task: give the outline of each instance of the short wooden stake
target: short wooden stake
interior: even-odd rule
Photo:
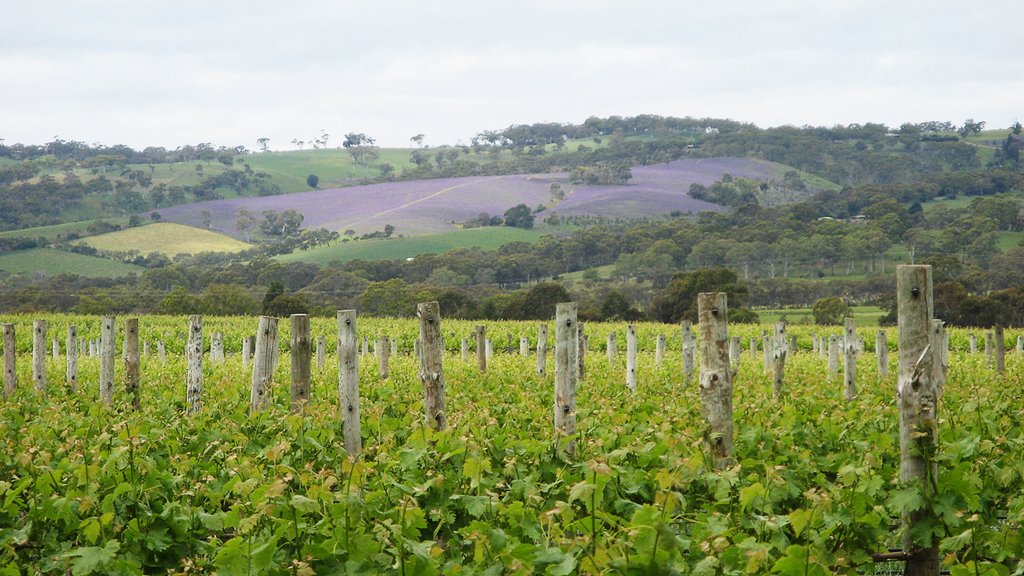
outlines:
[[[142,356],[147,358],[151,356],[151,350],[149,341],[142,341]]]
[[[538,335],[536,353],[536,371],[539,375],[544,376],[546,375],[546,365],[547,335],[548,332],[546,324],[541,324],[538,328]]]
[[[67,327],[67,333],[65,345],[66,351],[66,383],[71,393],[77,392],[78,378],[78,360],[79,342],[77,336],[77,328],[74,324]]]
[[[888,376],[888,359],[887,336],[885,330],[878,330],[876,334],[876,340],[875,347],[877,363],[877,370],[879,378],[884,378]]]
[[[398,356],[398,339],[396,338],[390,338],[391,354],[393,356]]]
[[[105,406],[109,407],[113,405],[114,391],[116,344],[116,325],[115,318],[110,315],[101,319],[100,366],[100,399]]]
[[[133,409],[141,410],[141,379],[139,341],[139,318],[130,318],[125,320],[125,335],[123,348],[126,384],[126,390]]]
[[[47,329],[48,329],[46,320],[33,320],[33,379],[37,393],[45,394],[47,382],[46,381]]]
[[[637,352],[636,335],[636,327],[631,324],[626,327],[626,386],[630,392],[636,393],[636,356]]]
[[[839,368],[839,351],[838,336],[833,334],[828,337],[828,374],[831,379],[837,377]]]
[[[986,360],[987,364],[990,369],[994,368],[994,335],[992,331],[987,331],[985,337],[986,335],[985,344],[985,350]]]
[[[385,336],[380,339],[377,344],[378,356],[378,365],[380,378],[385,380],[389,378],[389,362],[391,354],[390,351],[391,351],[389,339]]]
[[[486,373],[487,365],[488,356],[486,350],[486,326],[482,325],[476,325],[475,330],[476,349],[478,366],[481,373]]]
[[[940,362],[937,347],[941,344],[932,340],[933,296],[931,267],[923,265],[902,265],[897,267],[897,286],[899,341],[899,369],[897,395],[900,423],[899,427],[901,456],[900,480],[905,483],[917,483],[925,499],[935,492],[938,467],[935,458],[938,438],[937,423],[938,392],[936,386],[937,366]],[[904,575],[939,575],[939,539],[933,536],[931,546],[923,549],[913,538],[912,534],[918,524],[933,525],[932,511],[925,507],[914,511],[903,511],[901,516],[903,532],[903,550],[910,552],[905,564]]]
[[[325,368],[326,356],[326,337],[323,335],[319,335],[316,340],[316,363],[317,371],[322,373]]]
[[[577,376],[577,381],[581,383],[586,373],[585,363],[588,347],[588,340],[585,334],[585,323],[577,321],[577,341],[578,345],[577,356],[578,365]]]
[[[519,352],[521,357],[528,357],[529,353],[529,339],[526,337],[521,337],[519,344]]]
[[[756,360],[758,350],[757,341],[757,337],[751,337],[749,340],[749,351],[752,358]]]
[[[202,390],[203,376],[202,365],[203,341],[202,316],[192,314],[189,318],[188,333],[188,340],[186,348],[187,366],[186,391],[186,408],[188,413],[197,413],[202,407]],[[161,355],[164,351],[163,343],[160,341],[158,350]]]
[[[435,430],[440,430],[446,427],[446,395],[442,361],[444,353],[444,346],[441,331],[441,320],[438,302],[418,303],[417,312],[420,330],[420,339],[423,343],[423,356],[420,363],[419,375],[424,391],[424,405],[426,422]],[[479,345],[484,333],[481,326],[477,326],[477,340]],[[484,363],[482,370],[487,369]]]
[[[485,357],[488,362],[493,358],[493,343],[491,339],[485,339]]]
[[[685,385],[693,380],[695,374],[696,356],[696,339],[689,320],[684,320],[681,325],[682,329],[682,351],[683,381]]]
[[[778,321],[775,326],[775,337],[773,353],[773,398],[777,400],[782,398],[783,392],[783,384],[785,372],[785,366],[789,344],[787,340],[786,330],[786,325],[784,321]]]
[[[55,362],[59,361],[60,357],[60,346],[59,342],[57,338],[52,338],[52,357]]]
[[[995,371],[999,374],[1003,374],[1005,370],[1005,340],[1004,329],[1002,325],[996,325],[994,331],[994,357]]]
[[[742,354],[740,338],[737,336],[731,336],[729,343],[729,349],[730,365],[734,374],[737,372],[741,361],[741,352]]]
[[[969,343],[970,353],[973,354],[977,352],[977,336],[972,332],[969,336]]]
[[[357,325],[357,314],[355,310],[339,310],[337,314],[337,322],[338,338],[337,351],[339,371],[339,407],[341,415],[345,450],[349,456],[355,456],[361,449],[361,435],[360,402],[358,368],[359,363]]]
[[[568,439],[565,445],[566,454],[570,457],[575,456],[575,441],[571,438],[575,435],[576,421],[576,391],[578,383],[578,338],[577,303],[570,302],[556,304],[556,333],[554,407],[554,422],[556,442]]]
[[[1024,336],[1018,336],[1016,342],[1016,352],[1019,354],[1023,352],[1024,352]]]
[[[856,397],[857,393],[856,382],[856,346],[857,338],[855,330],[855,320],[851,317],[844,318],[844,337],[843,344],[844,362],[843,366],[844,372],[844,395],[847,400],[851,400]]]
[[[260,411],[269,406],[276,357],[278,322],[277,318],[262,315],[259,320],[254,357],[250,399],[250,412]]]
[[[15,392],[17,385],[16,356],[15,338],[16,332],[15,325],[10,323],[5,323],[0,326],[2,328],[4,365],[4,392],[5,398],[10,398]]]
[[[660,368],[664,362],[664,358],[667,345],[667,340],[664,334],[659,334],[656,342],[655,363],[656,367]]]
[[[771,373],[774,367],[773,360],[774,352],[771,338],[766,331],[763,331],[762,336],[762,346],[764,370],[767,373]]]
[[[617,353],[617,344],[616,337],[614,332],[610,332],[607,337],[606,347],[606,351],[607,357],[609,364],[614,363]]]
[[[462,338],[461,342],[460,349],[461,358],[463,362],[468,362],[469,358],[469,345],[468,338]]]
[[[157,357],[160,362],[166,362],[166,350],[163,341],[157,341]]]
[[[705,443],[712,465],[718,469],[730,466],[733,458],[732,378],[728,355],[727,297],[725,293],[698,293],[698,306],[701,354],[700,382],[702,415],[707,423],[705,434]]]
[[[292,314],[290,318],[290,373],[291,377],[290,396],[290,408],[292,412],[302,411],[310,396],[311,365],[312,357],[312,344],[310,324],[310,317],[306,314]]]

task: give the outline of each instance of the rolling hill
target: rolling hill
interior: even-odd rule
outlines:
[[[195,227],[172,223],[154,223],[85,238],[77,243],[85,244],[102,251],[117,252],[136,250],[144,255],[155,252],[171,256],[179,254],[195,254],[201,252],[237,252],[247,249],[250,245],[225,235]]]
[[[696,212],[722,209],[716,205],[691,198],[688,194],[691,183],[711,184],[727,173],[739,177],[766,179],[780,177],[786,167],[772,162],[740,158],[680,159],[670,163],[632,168],[632,180],[626,185],[572,185],[565,173],[464,177],[395,182],[254,198],[238,198],[183,205],[161,210],[164,221],[197,226],[204,220],[204,211],[209,211],[212,229],[237,237],[241,235],[235,228],[235,215],[242,207],[256,216],[266,210],[296,209],[304,215],[303,227],[321,227],[338,231],[352,230],[358,234],[378,231],[388,224],[395,226],[397,233],[409,236],[449,231],[458,228],[458,224],[481,214],[500,215],[509,208],[521,203],[531,207],[544,206],[552,213],[564,216],[598,216],[614,218],[631,218],[655,216],[676,212]],[[558,183],[566,197],[559,202],[552,197],[550,185]]]

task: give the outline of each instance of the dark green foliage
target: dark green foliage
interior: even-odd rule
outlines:
[[[819,299],[815,302],[812,309],[816,325],[839,325],[843,323],[844,318],[850,314],[850,308],[842,298],[833,296]]]
[[[263,315],[281,318],[287,318],[294,314],[309,314],[310,308],[308,303],[303,295],[299,294],[284,294],[276,297],[269,303]]]
[[[528,229],[532,229],[534,224],[534,215],[528,206],[524,204],[520,204],[505,211],[504,216],[504,224],[507,226]]]
[[[684,319],[697,323],[697,294],[705,292],[726,292],[730,314],[730,318],[734,318],[733,311],[740,309],[747,294],[747,287],[737,282],[737,275],[730,270],[723,268],[708,268],[689,273],[683,273],[675,275],[669,285],[655,296],[652,302],[651,313],[656,320],[668,323],[676,323]]]
[[[636,321],[643,318],[643,313],[636,309],[622,293],[612,289],[602,300],[600,306],[600,319],[604,321]]]
[[[307,176],[306,181],[307,185],[314,189],[318,187],[319,182],[319,178],[316,174],[311,174]]]

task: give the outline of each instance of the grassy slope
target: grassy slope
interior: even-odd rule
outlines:
[[[280,262],[295,262],[300,261],[323,265],[333,261],[346,261],[356,259],[384,259],[407,258],[426,253],[442,253],[452,249],[477,247],[487,250],[495,249],[504,244],[515,241],[535,242],[546,232],[539,230],[529,230],[507,227],[488,227],[460,230],[410,238],[398,238],[386,240],[369,240],[342,242],[328,246],[277,257]]]
[[[25,272],[29,273],[40,272],[49,275],[55,275],[63,273],[73,273],[90,277],[116,277],[143,271],[143,268],[93,256],[82,255],[60,250],[45,248],[38,248],[0,255],[0,270],[15,273]]]
[[[237,252],[247,249],[250,245],[219,233],[178,224],[168,223],[156,223],[90,237],[79,242],[104,251],[124,251],[132,248],[143,254],[157,252],[172,256],[182,253],[191,254],[202,252]]]
[[[93,220],[86,220],[82,221],[74,222],[49,226],[38,227],[2,232],[0,232],[0,237],[13,238],[30,237],[32,238],[43,237],[49,240],[56,240],[59,236],[63,236],[70,232],[78,232],[83,235],[87,234],[87,228],[92,224]],[[112,224],[123,226],[127,224],[127,218],[119,217],[121,218],[107,218],[106,221]]]

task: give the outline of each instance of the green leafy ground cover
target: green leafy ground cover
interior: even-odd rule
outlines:
[[[826,378],[823,359],[809,352],[808,329],[793,327],[804,348],[790,360],[784,400],[775,403],[758,354],[745,353],[735,382],[736,464],[716,472],[705,463],[697,386],[681,381],[678,353],[656,367],[652,350],[657,334],[666,333],[676,351],[679,329],[664,325],[640,324],[639,389],[633,396],[624,388],[624,324],[587,324],[591,350],[578,396],[577,456],[564,457],[551,431],[552,357],[546,378],[534,374],[535,358],[503,353],[504,341],[537,336],[535,323],[493,323],[487,327],[497,351],[485,376],[454,352],[445,357],[449,429],[432,433],[422,423],[422,395],[410,349],[417,328],[412,321],[360,319],[361,335],[398,335],[404,353],[392,361],[392,376],[382,381],[370,356],[360,360],[364,452],[356,460],[345,457],[337,411],[337,367],[332,353],[323,372],[314,369],[312,401],[304,414],[288,414],[288,361],[283,349],[270,411],[248,415],[249,377],[237,355],[239,339],[255,330],[255,319],[206,318],[204,332],[225,331],[230,355],[226,364],[205,364],[203,411],[190,417],[184,414],[184,363],[180,356],[185,318],[145,317],[140,325],[143,340],[165,339],[172,353],[164,364],[151,357],[143,361],[143,410],[129,412],[119,372],[117,407],[107,410],[97,404],[97,359],[81,359],[80,391],[72,395],[63,384],[63,361],[48,360],[46,397],[31,393],[29,317],[5,317],[18,325],[20,387],[0,408],[0,573],[141,574],[670,574],[872,574],[871,555],[899,542],[892,534],[902,508],[930,508],[937,517],[917,539],[939,538],[944,566],[954,574],[1011,574],[1021,569],[1024,474],[1021,399],[1024,360],[1010,353],[1007,374],[997,377],[985,365],[984,354],[966,355],[967,331],[953,331],[950,375],[941,403],[938,493],[929,499],[897,482],[899,462],[892,353],[890,376],[879,380],[870,353],[858,362],[859,398],[843,401],[840,381]],[[52,335],[74,322],[83,338],[97,338],[99,318],[50,317]],[[445,321],[442,327],[449,351],[471,330],[472,323]],[[601,349],[609,330],[618,333],[620,353],[611,364]],[[313,328],[335,346],[332,320],[316,319]],[[745,344],[762,326],[732,326]],[[870,350],[874,329],[864,329]]]

